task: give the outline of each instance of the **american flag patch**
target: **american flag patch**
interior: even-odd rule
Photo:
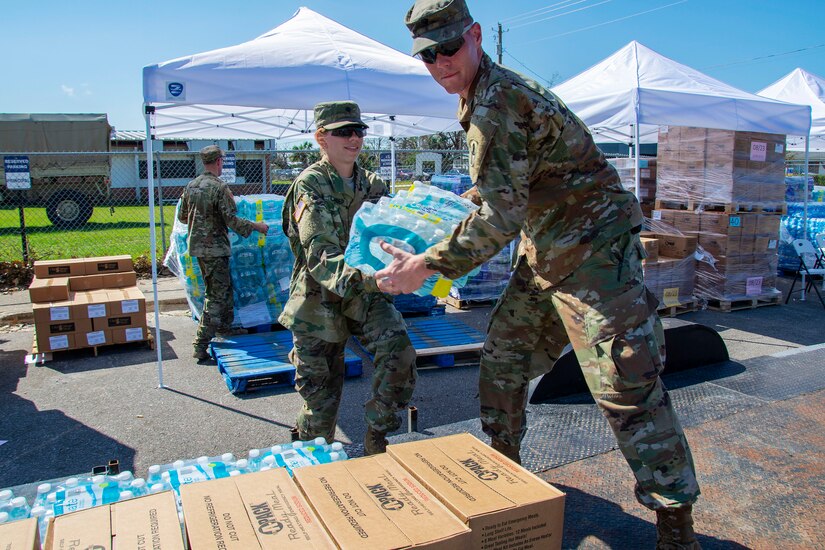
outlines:
[[[299,199],[298,204],[297,202],[296,208],[293,214],[294,219],[297,223],[300,219],[306,207],[306,203],[303,199]]]

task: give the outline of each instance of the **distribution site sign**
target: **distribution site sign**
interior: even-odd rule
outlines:
[[[236,183],[236,162],[235,155],[231,153],[227,153],[224,158],[223,167],[220,179],[228,184],[232,184]]]
[[[20,190],[31,189],[30,165],[28,156],[4,156],[4,164],[6,187],[11,190]]]

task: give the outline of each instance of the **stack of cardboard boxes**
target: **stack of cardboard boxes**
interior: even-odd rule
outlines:
[[[37,261],[34,265],[35,276],[29,288],[34,316],[37,351],[46,352],[148,340],[145,297],[136,285],[136,277],[130,255],[103,257],[44,261]]]
[[[672,226],[685,235],[697,237],[699,244],[709,256],[696,264],[696,293],[699,297],[721,300],[737,299],[775,292],[778,261],[777,250],[781,217],[777,214],[755,213],[730,214],[726,213],[665,210],[656,210],[653,218]]]
[[[694,254],[697,243],[697,237],[660,232],[641,232],[641,242],[648,256],[642,263],[646,286],[657,298],[661,306],[674,306],[694,302],[695,263]]]
[[[331,548],[488,550],[561,548],[565,495],[469,434],[457,435],[389,446],[386,454],[296,469],[292,479],[285,469],[274,469],[181,486],[185,538],[191,550],[217,549],[240,550]],[[66,548],[182,548],[177,512],[171,491],[59,516],[50,521],[44,549],[51,550]],[[24,536],[36,537],[36,523],[28,522]]]
[[[725,204],[738,203],[772,205],[782,204],[785,199],[785,168],[784,161],[786,135],[672,126],[662,126],[659,131],[657,164],[658,172],[656,200],[667,201]]]
[[[657,159],[640,159],[639,181],[640,181],[638,200],[645,216],[650,217],[652,211],[655,203],[657,188]],[[635,184],[636,178],[634,158],[615,158],[609,160],[610,164],[617,170],[623,186],[627,189],[635,193]]]

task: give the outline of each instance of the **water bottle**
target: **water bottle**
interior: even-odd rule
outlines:
[[[45,507],[47,502],[47,498],[49,494],[52,490],[52,485],[49,483],[43,483],[38,485],[33,503],[33,507],[38,506]]]
[[[230,471],[234,470],[236,459],[231,453],[226,453],[218,457],[210,457],[204,456],[187,460],[178,460],[165,466],[154,465],[149,468],[148,482],[153,485],[158,482],[165,483],[171,488],[178,492],[181,485],[195,482],[228,477]]]
[[[9,490],[9,494],[12,498],[6,501],[6,504],[1,507],[2,511],[0,513],[5,514],[6,520],[8,522],[16,521],[22,519],[28,518],[30,515],[31,509],[24,497],[14,497]]]
[[[286,445],[282,446],[277,444],[272,446],[258,449],[252,449],[248,451],[247,466],[248,471],[253,472],[261,470],[266,464],[264,463],[267,458],[279,453],[286,448],[291,448],[291,445]],[[273,467],[274,459],[268,462],[269,467]]]
[[[42,506],[32,506],[30,517],[37,519],[41,543],[45,543],[46,536],[48,529],[49,519],[54,516],[54,512],[52,510],[48,510]]]

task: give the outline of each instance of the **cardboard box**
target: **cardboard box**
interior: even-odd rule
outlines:
[[[30,299],[32,303],[38,303],[68,300],[69,296],[68,277],[55,277],[43,279],[34,276],[29,288]]]
[[[387,453],[398,462],[472,529],[473,548],[486,550],[530,548],[561,548],[564,510],[564,494],[469,434],[460,434],[388,446]]]
[[[90,319],[72,319],[74,320],[52,322],[35,325],[35,334],[38,347],[38,351],[42,352],[76,348],[78,335],[92,331]]]
[[[119,255],[117,256],[110,256],[90,258],[85,259],[85,274],[89,275],[96,274],[134,271],[134,268],[131,256],[127,255]]]
[[[409,472],[387,455],[380,455],[295,470],[295,480],[340,548],[354,548],[362,546],[372,548],[414,548],[468,550],[473,549],[471,530],[454,515]],[[398,536],[390,526],[401,532]],[[351,521],[357,521],[357,528]]]
[[[100,289],[103,287],[103,275],[97,274],[93,275],[88,275],[73,277],[69,278],[69,290],[76,292]]]
[[[107,291],[107,301],[109,305],[109,316],[115,316],[138,313],[146,315],[146,300],[141,290],[135,286],[115,290],[111,289]]]
[[[697,239],[695,236],[679,235],[666,234],[662,233],[657,233],[658,245],[658,251],[660,256],[666,256],[672,258],[684,258],[694,253],[696,249]]]
[[[65,321],[73,320],[75,317],[74,302],[66,300],[46,303],[40,303],[32,304],[33,315],[35,324],[40,325],[46,324],[50,322]]]
[[[75,340],[77,347],[93,347],[103,345],[108,345],[114,343],[113,340],[111,330],[95,330],[85,333],[80,333],[76,335]]]
[[[148,328],[144,326],[142,327],[130,327],[106,329],[111,335],[112,342],[117,344],[120,343],[127,343],[139,341],[144,341],[148,339]]]
[[[54,277],[63,277],[85,275],[85,259],[64,259],[62,260],[47,260],[35,261],[34,266],[35,277],[42,279]]]
[[[41,550],[37,518],[29,518],[8,523],[0,524],[0,549],[5,550]]]
[[[658,257],[658,240],[655,238],[645,237],[641,237],[640,239],[642,246],[647,254],[646,261],[649,262],[655,262]]]
[[[292,549],[303,550],[310,548],[325,549],[336,549],[335,545],[310,506],[285,469],[277,468],[266,471],[238,476],[232,478],[244,504],[249,519],[255,529],[260,547],[264,550]]]
[[[73,301],[74,307],[74,315],[76,318],[99,319],[106,319],[109,310],[107,304],[108,296],[105,290],[99,289],[71,293],[69,298]]]
[[[106,317],[97,318],[93,319],[93,329],[96,330],[125,328],[142,327],[147,326],[145,313],[136,313],[134,314],[124,314]]]
[[[127,272],[107,273],[102,275],[103,281],[103,288],[111,288],[134,287],[137,283],[136,273],[133,271],[125,271]]]
[[[184,550],[184,545],[174,496],[171,491],[160,493],[79,511],[56,517],[50,521],[44,550],[66,550],[71,548],[105,550],[144,550],[150,548],[161,548],[165,550]]]

